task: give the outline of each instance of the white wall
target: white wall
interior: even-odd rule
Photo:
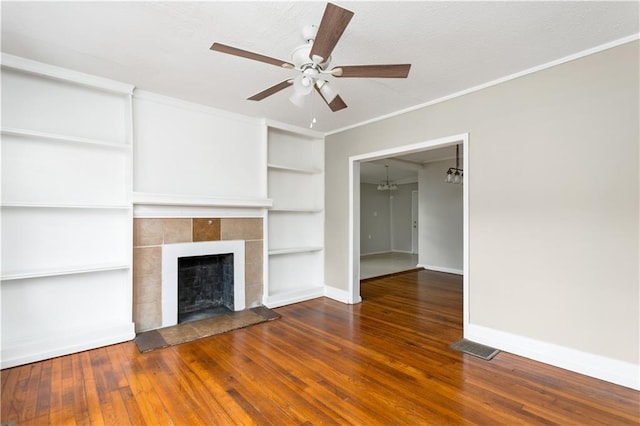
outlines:
[[[455,161],[449,160],[425,164],[419,172],[419,214],[420,218],[419,229],[419,265],[428,269],[438,270],[446,272],[462,273],[463,267],[463,185],[457,184],[445,183],[444,178],[449,167],[455,166]]]
[[[360,245],[361,255],[365,255],[379,253],[386,253],[391,251],[390,201],[389,195],[389,191],[377,191],[377,185],[365,183],[361,183],[361,212],[360,216],[361,238]]]
[[[259,120],[220,111],[195,104],[136,90],[134,100],[134,126],[135,134],[134,157],[134,191],[144,193],[241,198],[266,198],[266,126]]]
[[[392,232],[391,245],[391,250],[395,252],[402,252],[411,253],[412,249],[412,214],[411,210],[412,204],[412,191],[418,190],[418,183],[400,184],[397,190],[391,192],[391,228]]]
[[[545,359],[550,362],[630,386],[640,387],[638,376],[640,363],[639,225],[638,141],[639,136],[639,43],[635,41],[417,110],[326,137],[326,188],[332,188],[331,197],[326,197],[325,278],[328,285],[347,290],[350,273],[348,246],[349,228],[349,157],[452,135],[469,133],[470,251],[469,288],[469,329],[494,331],[499,338],[492,343],[517,353],[530,354],[530,342],[544,343],[559,350]],[[589,365],[589,355],[599,360],[597,367]],[[476,332],[475,336],[489,342],[488,337]]]

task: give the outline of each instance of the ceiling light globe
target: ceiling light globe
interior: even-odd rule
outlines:
[[[445,179],[445,182],[448,183],[452,183],[453,179],[453,175],[451,171],[449,170]]]
[[[305,95],[301,94],[296,91],[294,91],[292,95],[289,98],[290,102],[291,102],[295,105],[300,108],[303,108],[305,105]]]

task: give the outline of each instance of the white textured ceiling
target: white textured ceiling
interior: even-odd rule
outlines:
[[[3,2],[1,6],[2,20],[2,51],[8,53],[133,84],[139,88],[251,116],[263,117],[307,128],[312,115],[317,118],[316,130],[330,132],[402,110],[591,48],[638,33],[639,2],[380,2],[340,1],[335,3],[356,13],[333,53],[333,65],[392,63],[413,63],[408,79],[336,79],[332,82],[348,105],[347,109],[332,113],[315,93],[308,108],[300,109],[289,102],[287,90],[259,102],[247,101],[248,97],[291,76],[295,73],[267,64],[210,51],[209,47],[215,41],[289,61],[292,50],[301,43],[300,30],[304,25],[320,23],[325,2]]]

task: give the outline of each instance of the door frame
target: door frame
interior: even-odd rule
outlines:
[[[369,161],[422,151],[461,144],[463,149],[463,166],[464,174],[463,197],[463,330],[467,330],[469,322],[469,287],[470,283],[469,270],[469,187],[471,181],[469,171],[469,133],[455,135],[434,139],[418,143],[361,154],[349,157],[349,219],[348,252],[349,260],[348,295],[350,303],[358,303],[362,301],[360,294],[360,162]]]

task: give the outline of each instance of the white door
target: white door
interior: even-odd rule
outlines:
[[[412,254],[418,254],[418,191],[412,191]]]

